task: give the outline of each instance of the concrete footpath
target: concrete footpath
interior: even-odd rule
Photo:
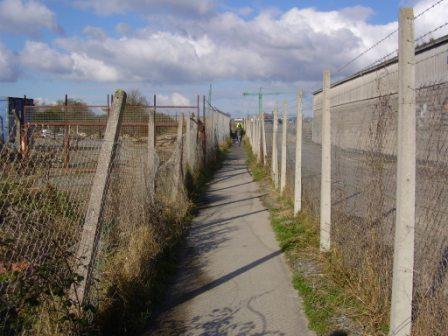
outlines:
[[[270,335],[314,335],[307,327],[308,322],[300,306],[300,300],[291,283],[291,275],[279,248],[270,224],[268,211],[263,206],[260,200],[261,195],[246,166],[243,149],[234,145],[228,158],[211,183],[199,213],[192,226],[177,277],[173,281],[165,307],[151,330],[144,335],[201,335],[205,336],[224,335],[255,336]]]

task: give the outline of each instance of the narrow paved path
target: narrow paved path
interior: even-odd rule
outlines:
[[[245,164],[245,155],[240,147],[234,145],[228,158],[209,186],[205,201],[191,229],[178,275],[171,290],[166,307],[159,317],[155,327],[145,335],[200,335],[204,336],[227,335],[251,336],[272,335],[314,335],[307,328],[308,321],[301,310],[297,294],[291,284],[291,276],[277,243],[269,221],[269,214],[260,201],[260,193]]]

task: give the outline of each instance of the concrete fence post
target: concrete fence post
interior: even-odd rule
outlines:
[[[283,101],[282,116],[282,140],[281,163],[281,170],[280,191],[282,193],[284,193],[286,187],[287,159],[287,104],[286,100]]]
[[[247,121],[248,127],[248,137],[249,143],[252,147],[252,132],[251,117],[248,117]]]
[[[90,197],[77,253],[77,274],[81,277],[81,281],[73,286],[72,298],[82,304],[85,302],[89,292],[94,262],[96,257],[97,248],[100,236],[102,222],[102,218],[109,182],[110,174],[116,150],[116,145],[119,135],[122,118],[126,103],[126,92],[119,90],[115,92],[113,103],[113,109],[109,115],[103,142],[98,159],[98,163],[91,190]]]
[[[399,336],[411,336],[414,256],[415,205],[416,179],[416,131],[415,108],[415,57],[414,34],[414,13],[412,8],[404,8],[400,10],[399,21],[399,92],[398,125],[397,170],[397,189],[396,202],[397,210],[396,215],[393,270],[390,335]]]
[[[261,121],[262,127],[261,129],[262,133],[262,137],[263,155],[263,165],[266,166],[267,164],[267,147],[266,140],[265,121],[265,116],[263,111],[261,115]]]
[[[183,186],[183,127],[184,115],[182,112],[178,118],[177,143],[177,147],[179,158],[178,166],[176,167],[177,171],[175,174],[175,180],[176,196]]]
[[[252,115],[249,119],[250,131],[250,144],[253,149],[254,155],[255,153],[255,149],[252,147],[254,146],[253,142],[254,138],[253,133],[253,119]]]
[[[197,116],[193,120],[191,133],[193,136],[193,140],[191,145],[192,159],[192,167],[191,165],[192,173],[196,168],[198,164],[198,159],[197,161],[198,155],[198,133],[199,117]]]
[[[257,153],[255,141],[256,137],[255,132],[256,132],[255,125],[255,117],[252,117],[251,120],[252,137],[252,140],[253,150],[256,156]]]
[[[258,115],[256,115],[255,120],[255,145],[257,156],[257,162],[260,162],[261,160],[261,145],[260,138],[261,140],[260,123],[260,116]]]
[[[156,156],[156,133],[155,118],[156,112],[154,108],[149,111],[148,124],[148,144],[147,142],[148,150],[148,177],[149,175],[148,182],[148,191],[151,199],[153,199],[155,192],[155,182],[156,164],[155,160]]]
[[[211,147],[210,145],[211,153],[210,153],[213,157],[214,160],[215,148],[215,118],[213,109],[209,105],[210,131],[210,141]]]
[[[301,167],[302,163],[302,128],[303,118],[302,91],[298,89],[297,96],[297,100],[296,123],[296,140],[295,163],[295,172],[294,201],[294,214],[296,217],[301,210],[302,206],[302,171]]]
[[[321,190],[320,215],[320,248],[321,252],[329,252],[331,245],[331,126],[330,103],[330,73],[327,69],[323,74],[322,112],[322,147]]]
[[[261,116],[259,115],[258,114],[255,120],[256,120],[256,129],[257,139],[256,137],[257,144],[256,142],[257,150],[257,156],[258,162],[262,162],[262,156],[263,152],[261,148]]]
[[[272,152],[272,180],[273,178],[275,188],[278,188],[278,159],[277,144],[278,122],[278,104],[275,105],[273,116],[273,131]]]
[[[258,139],[259,157],[259,162],[262,163],[264,162],[264,158],[263,141],[263,135],[262,128],[263,130],[262,123],[262,118],[261,113],[258,117]]]
[[[202,100],[203,114],[203,139],[201,142],[202,149],[203,161],[202,163],[204,167],[206,166],[208,162],[207,158],[208,150],[207,152],[208,140],[209,142],[207,131],[208,123],[206,120],[206,100],[204,95]]]
[[[186,151],[187,161],[190,171],[193,169],[192,159],[191,132],[191,114],[188,113],[186,119]]]
[[[251,126],[252,132],[252,139],[253,149],[256,156],[257,154],[257,150],[255,142],[256,140],[256,134],[255,117],[252,117],[252,122]]]

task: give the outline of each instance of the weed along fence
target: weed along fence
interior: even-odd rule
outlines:
[[[107,334],[132,330],[133,326],[127,322],[132,314],[136,316],[150,309],[150,300],[158,273],[160,259],[184,232],[184,218],[190,206],[186,188],[187,179],[195,181],[202,169],[213,159],[219,145],[224,143],[229,135],[230,117],[198,98],[195,106],[127,105],[124,91],[116,91],[111,105],[102,106],[74,105],[26,107],[24,121],[17,126],[15,143],[5,144],[0,148],[0,335],[70,335],[101,329]]]
[[[430,8],[414,17],[412,9],[401,9],[398,30],[385,39],[398,35],[398,49],[382,58],[370,66],[344,79],[331,83],[329,70],[323,74],[323,89],[314,93],[312,108],[314,117],[312,123],[303,118],[302,95],[299,90],[294,107],[295,123],[288,122],[287,113],[289,107],[281,105],[275,108],[272,120],[266,121],[266,115],[255,115],[245,119],[248,139],[257,158],[268,169],[277,188],[293,197],[296,215],[302,208],[320,220],[320,246],[322,253],[329,253],[334,267],[348,284],[354,294],[371,313],[371,324],[378,334],[385,334],[387,329],[380,326],[389,325],[389,335],[448,335],[448,183],[448,66],[447,61],[448,37],[432,39],[432,33],[440,30],[441,26],[418,37],[413,36],[420,17],[434,9]],[[379,48],[383,40],[373,47]]]

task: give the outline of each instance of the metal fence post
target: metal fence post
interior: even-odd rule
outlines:
[[[416,132],[415,109],[415,57],[414,34],[414,13],[412,8],[404,8],[399,11],[399,96],[398,119],[397,178],[397,189],[396,202],[397,208],[395,230],[394,255],[391,310],[390,335],[399,336],[411,336],[413,284],[414,251],[415,210],[416,170]]]
[[[327,69],[323,74],[322,112],[322,156],[321,189],[320,216],[320,250],[327,253],[330,249],[331,243],[331,126],[330,103],[330,73]]]
[[[287,166],[286,168],[287,160],[287,104],[286,100],[283,101],[282,122],[282,142],[281,163],[281,172],[280,191],[282,194],[285,190],[286,186],[286,174]]]
[[[278,104],[275,105],[273,116],[274,120],[273,121],[273,131],[272,152],[272,177],[274,181],[274,184],[275,188],[278,188],[278,161],[277,144],[278,122]]]
[[[115,149],[118,138],[121,125],[122,116],[125,108],[127,94],[123,90],[118,90],[115,94],[113,102],[113,109],[109,115],[103,143],[99,154],[97,167],[92,186],[87,210],[78,250],[76,255],[78,263],[77,272],[82,280],[73,286],[73,298],[83,305],[88,296],[91,280],[92,272],[101,230],[102,218],[112,165],[115,155]]]
[[[302,171],[301,167],[302,163],[302,119],[302,91],[298,90],[297,94],[296,129],[296,141],[295,164],[295,173],[294,202],[294,215],[296,216],[301,211],[302,195]]]

